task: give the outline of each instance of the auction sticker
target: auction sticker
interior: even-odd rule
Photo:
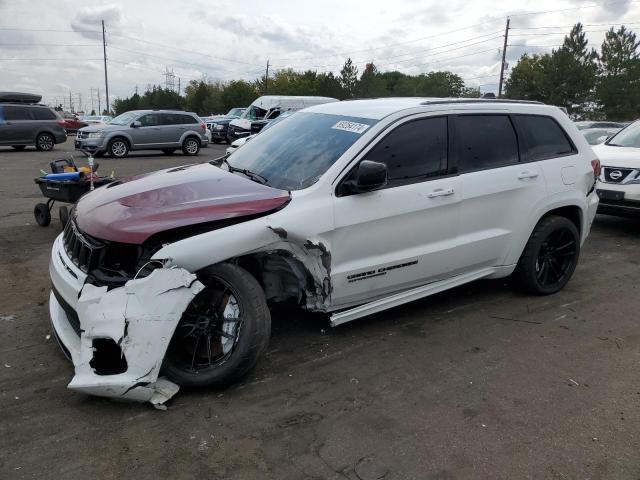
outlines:
[[[366,131],[369,127],[369,125],[353,122],[343,120],[338,122],[330,128],[361,134]]]

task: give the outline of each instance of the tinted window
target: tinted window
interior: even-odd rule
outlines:
[[[57,120],[58,118],[56,114],[51,109],[42,107],[33,107],[31,111],[35,120]]]
[[[147,114],[142,116],[137,120],[141,122],[141,123],[143,127],[154,126],[156,126],[161,124],[159,120],[159,115],[155,114]]]
[[[519,159],[517,138],[509,117],[505,115],[466,115],[456,117],[456,143],[458,155],[458,165],[460,172],[505,166],[517,163]]]
[[[199,120],[194,117],[190,115],[184,114],[177,114],[175,115],[179,117],[179,120],[180,124],[195,124],[200,123]]]
[[[366,159],[387,164],[388,169],[389,187],[409,182],[413,179],[420,179],[445,174],[447,166],[447,118],[439,117],[412,121],[398,127],[388,134],[366,155]]]
[[[29,111],[29,107],[19,106],[6,105],[3,107],[4,111],[4,116],[5,120],[9,121],[14,120],[31,120],[32,118]]]
[[[182,120],[179,115],[173,114],[158,114],[159,120],[159,124],[164,125],[172,125],[181,124]]]
[[[513,118],[517,123],[520,130],[523,134],[526,151],[526,160],[532,161],[570,154],[575,150],[562,129],[555,120],[549,117],[528,115],[518,115]]]

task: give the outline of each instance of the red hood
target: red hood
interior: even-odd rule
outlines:
[[[84,196],[76,206],[78,227],[95,238],[125,243],[140,244],[154,234],[180,227],[268,212],[284,205],[291,198],[288,192],[268,187],[206,163],[159,171],[131,178],[100,188]]]

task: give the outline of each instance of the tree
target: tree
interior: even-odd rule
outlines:
[[[633,120],[640,114],[640,62],[637,50],[640,44],[634,33],[621,26],[616,32],[612,27],[606,34],[601,49],[599,68],[600,75],[597,87],[597,94],[606,118],[622,120]]]
[[[357,85],[357,96],[361,98],[374,98],[387,96],[387,87],[384,78],[380,75],[376,66],[372,63],[367,63],[364,70]]]
[[[340,73],[340,78],[339,80],[343,90],[343,98],[354,98],[356,94],[358,83],[358,70],[349,57],[345,63]]]
[[[505,98],[538,101],[545,101],[547,96],[543,64],[549,59],[543,58],[548,56],[533,55],[531,56],[525,53],[512,70],[511,74],[505,83]]]

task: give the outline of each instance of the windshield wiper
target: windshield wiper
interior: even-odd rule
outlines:
[[[257,173],[251,171],[247,169],[238,168],[233,166],[228,162],[226,158],[222,159],[222,163],[226,163],[229,171],[233,173],[236,172],[241,173],[249,178],[254,181],[261,184],[265,185],[269,182],[267,178]]]

